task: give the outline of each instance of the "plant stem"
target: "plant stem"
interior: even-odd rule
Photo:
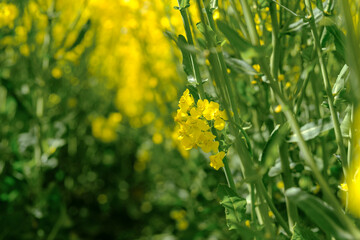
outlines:
[[[304,155],[304,159],[307,164],[312,170],[314,175],[328,200],[329,204],[334,208],[340,220],[347,224],[349,229],[353,235],[360,238],[360,234],[359,230],[355,227],[354,223],[343,213],[341,206],[336,198],[331,191],[331,190],[327,183],[322,176],[316,165],[315,161],[301,133],[299,125],[289,105],[285,98],[281,93],[278,85],[272,77],[268,68],[268,66],[263,59],[259,59],[260,65],[264,73],[270,82],[270,85],[274,92],[276,96],[278,101],[282,107],[285,115],[291,127],[294,132],[298,137],[298,142],[300,149]],[[253,44],[258,46],[258,39],[254,21],[252,17],[248,3],[246,0],[240,0],[244,11],[245,19],[249,28],[250,37]]]
[[[232,176],[231,170],[230,170],[227,158],[225,157],[223,160],[224,166],[223,171],[224,169],[224,173],[228,183],[228,185],[235,193],[236,191],[236,189],[234,180]]]
[[[279,223],[283,228],[288,235],[291,235],[291,232],[286,222],[279,212],[278,211],[275,206],[267,192],[264,185],[263,184],[259,184],[258,183],[257,188],[259,192],[265,199],[269,206],[269,207],[274,214]]]
[[[279,61],[279,57],[281,53],[281,49],[279,35],[279,26],[278,22],[276,5],[274,2],[270,2],[270,11],[272,23],[272,39],[273,51],[271,57],[271,64],[270,62],[272,77],[277,80],[278,79]],[[289,157],[288,150],[288,145],[285,141],[279,148],[280,157],[282,169],[282,176],[285,186],[285,190],[294,186],[294,184],[290,169]],[[287,196],[285,196],[285,200],[287,209],[289,226],[290,226],[291,230],[295,224],[298,220],[298,214],[296,205],[292,203],[288,200]],[[274,118],[278,123],[283,124],[283,119],[275,115]],[[275,215],[278,214],[273,211]]]
[[[210,54],[209,55],[209,60],[213,70],[215,79],[219,88],[221,93],[220,98],[226,103],[228,99],[230,104],[224,104],[227,112],[230,112],[229,105],[231,105],[234,114],[235,122],[239,122],[240,118],[237,111],[235,99],[231,95],[226,97],[226,93],[230,94],[232,90],[229,83],[226,79],[226,68],[221,64],[221,60],[218,53],[214,53],[216,50],[216,46],[209,34],[206,26],[205,29],[205,33],[204,33]],[[253,162],[245,145],[245,143],[242,139],[238,137],[238,132],[239,132],[234,124],[231,124],[230,127],[232,132],[237,136],[234,144],[237,151],[241,159],[240,164],[241,170],[245,179],[252,179],[256,174]],[[268,233],[272,236],[274,235],[274,231],[265,204],[261,195],[261,203],[259,207],[260,214]],[[201,18],[201,22],[205,25],[206,23],[201,1],[197,0],[197,5],[199,14]],[[255,178],[257,189],[260,184],[262,184],[261,179]]]
[[[195,54],[191,52],[190,54],[192,65],[194,75],[197,82],[197,87],[201,98],[204,99],[205,99],[205,92],[203,87],[202,80],[198,64],[196,59],[196,55]],[[189,45],[194,46],[194,43],[190,27],[190,25],[187,13],[187,8],[181,8],[180,11],[182,18],[186,35],[187,40]],[[180,8],[180,3],[178,0],[179,6]]]
[[[316,28],[315,21],[313,15],[313,11],[311,5],[310,0],[305,0],[305,4],[308,11],[310,15],[310,19],[309,21],[312,34],[314,39],[316,52],[317,52],[319,63],[321,70],[324,85],[328,100],[332,121],[334,125],[334,129],[337,143],[339,149],[345,176],[348,168],[347,161],[347,156],[340,127],[340,125],[335,108],[333,104],[333,97],[330,83],[327,71],[322,54],[321,46],[320,43],[320,39]]]

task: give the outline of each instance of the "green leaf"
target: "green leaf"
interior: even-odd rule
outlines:
[[[280,174],[281,172],[282,174],[282,169],[280,160],[278,159],[277,159],[274,166],[271,167],[268,173],[269,178],[270,177],[274,177]]]
[[[334,37],[334,42],[336,49],[336,51],[340,56],[343,61],[345,58],[345,44],[346,38],[343,32],[336,26],[335,22],[332,21],[333,24],[326,26],[327,31],[329,31]]]
[[[271,134],[268,141],[266,143],[261,155],[260,156],[260,161],[262,166],[266,169],[273,165],[275,161],[279,154],[278,149],[278,147],[284,140],[289,131],[289,126],[288,124],[284,124],[282,125],[277,125]]]
[[[181,47],[179,47],[183,57],[182,65],[183,63],[183,68],[187,76],[192,75],[193,75],[193,72],[191,58],[190,54],[185,48]],[[178,46],[183,45],[181,46],[186,46],[187,44],[186,38],[182,35],[179,35],[178,38]]]
[[[79,32],[79,33],[75,41],[67,50],[68,51],[70,51],[80,44],[84,38],[87,31],[90,29],[91,25],[91,21],[89,18],[85,24],[84,24]]]
[[[310,219],[312,221],[324,231],[332,235],[336,239],[353,239],[353,237],[350,233],[346,231],[346,226],[344,226],[332,208],[323,201],[316,197],[311,195],[304,191],[298,188],[289,188],[285,193],[289,200],[295,203]]]
[[[351,106],[349,106],[346,110],[346,114],[340,126],[343,138],[344,137],[349,137],[349,133],[351,126],[351,109],[350,111]]]
[[[190,93],[193,97],[195,102],[197,102],[199,100],[199,96],[198,89],[196,88],[197,87],[191,84],[187,84],[186,86],[189,90]]]
[[[316,234],[308,229],[310,228],[297,224],[295,224],[292,237],[291,240],[316,240],[320,239],[315,235]]]
[[[309,22],[305,21],[303,20],[305,19],[301,19],[289,25],[288,29],[285,30],[286,33],[294,32],[302,30],[303,28],[308,26]],[[323,16],[323,12],[317,8],[316,7],[313,11],[316,24],[317,23],[322,20]]]
[[[241,54],[244,59],[249,59],[257,57],[262,57],[265,55],[266,49],[262,46],[254,46],[250,43],[245,40],[234,30],[230,27],[224,21],[218,20],[217,22],[218,28],[225,36],[229,41],[231,45],[237,48],[237,49]]]
[[[315,138],[322,133],[327,131],[333,129],[333,123],[327,119],[321,119],[316,122],[312,122],[308,123],[301,127],[300,131],[305,141],[307,141]],[[288,142],[294,143],[298,141],[298,138],[296,134],[292,134],[289,139]]]
[[[341,90],[343,90],[345,86],[345,81],[346,77],[345,76],[348,71],[349,67],[345,64],[340,72],[332,89],[332,94],[335,96],[339,94]]]
[[[322,12],[324,10],[322,0],[316,0],[316,5]]]
[[[209,26],[200,22],[196,24],[197,29],[205,36],[206,33],[205,28],[205,26],[207,31],[209,35],[210,33],[210,37],[212,41],[218,45],[223,44],[221,43],[225,40],[222,37],[215,33],[213,29]]]
[[[180,0],[178,1],[179,3],[179,10],[181,10],[189,7],[190,5],[190,0]]]
[[[227,224],[229,230],[236,229],[238,229],[238,225],[245,219],[246,205],[246,200],[242,198],[239,197],[232,189],[227,186],[223,184],[218,185],[217,194],[220,199],[221,199],[220,203],[225,209],[225,213]]]
[[[258,75],[258,71],[257,73],[252,66],[246,62],[246,61],[235,58],[227,58],[225,59],[227,66],[228,66],[233,70],[238,73],[243,73],[247,75]]]

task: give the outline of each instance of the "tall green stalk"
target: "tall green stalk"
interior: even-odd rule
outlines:
[[[193,73],[197,83],[197,87],[201,98],[205,100],[205,92],[203,86],[202,80],[198,63],[197,64],[196,56],[194,53],[190,53],[190,55],[192,66]],[[180,11],[182,18],[186,35],[187,40],[189,45],[194,46],[194,43],[190,27],[190,25],[187,10],[187,8],[181,8]],[[180,1],[178,1],[179,6],[180,8]]]
[[[305,163],[310,167],[322,190],[327,199],[329,204],[333,207],[341,221],[343,221],[347,225],[350,232],[356,237],[360,237],[360,233],[352,221],[344,214],[340,204],[332,192],[330,188],[320,172],[316,164],[311,152],[306,143],[301,133],[299,125],[292,110],[289,105],[288,102],[282,94],[277,83],[273,78],[267,65],[264,59],[259,59],[260,65],[264,73],[270,82],[270,85],[274,92],[278,101],[282,107],[284,113],[292,129],[298,138],[299,149],[303,152]],[[246,22],[249,28],[250,37],[253,45],[258,45],[258,38],[255,26],[253,17],[251,13],[250,8],[246,0],[240,0],[243,9]]]
[[[328,99],[328,103],[334,128],[336,139],[337,144],[339,149],[345,176],[348,167],[347,162],[347,156],[340,127],[340,125],[335,108],[333,103],[334,97],[333,99],[332,91],[328,74],[326,67],[324,62],[323,55],[320,43],[320,40],[315,23],[315,20],[313,16],[313,12],[310,0],[305,0],[305,3],[307,10],[310,15],[309,23],[314,40],[315,46],[322,75],[325,89]]]
[[[278,74],[280,61],[281,49],[280,36],[277,12],[276,5],[274,2],[270,2],[270,10],[272,25],[272,41],[273,49],[270,61],[271,72],[274,79],[278,80]],[[282,178],[285,186],[285,190],[290,188],[294,186],[294,184],[290,169],[289,155],[288,151],[288,144],[284,142],[279,148],[281,165],[282,169]],[[294,203],[290,202],[287,196],[285,196],[285,200],[288,216],[289,227],[292,229],[297,221],[298,223],[298,214],[296,205]],[[278,123],[283,124],[284,122],[281,116],[276,116],[275,114],[275,119]]]

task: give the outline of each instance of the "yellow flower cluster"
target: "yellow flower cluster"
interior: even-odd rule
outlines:
[[[96,117],[92,122],[92,132],[94,136],[95,137],[103,141],[104,142],[110,142],[115,141],[117,137],[116,130],[118,126],[122,119],[122,115],[119,113],[111,113],[107,119],[101,116],[102,117]]]
[[[8,26],[6,27],[12,28],[14,23],[15,18],[17,17],[18,13],[16,6],[12,4],[0,3],[0,28],[4,27]]]
[[[186,89],[179,101],[179,108],[175,117],[175,121],[179,123],[180,127],[178,131],[178,139],[186,151],[199,146],[203,151],[207,153],[211,151],[214,152],[218,152],[219,142],[215,140],[216,136],[211,131],[209,123],[214,126],[217,130],[223,130],[225,126],[225,120],[228,120],[225,111],[220,111],[218,103],[206,100],[198,100],[195,107],[195,102],[193,96],[190,94],[188,89]],[[210,157],[210,166],[217,170],[224,166],[222,160],[225,156],[225,152],[220,152]]]
[[[163,34],[165,29],[180,28],[182,23],[180,14],[174,9],[168,7],[170,3],[166,1],[127,0],[111,1],[91,0],[88,5],[92,14],[93,25],[96,29],[97,35],[97,47],[91,55],[89,61],[89,67],[94,75],[105,79],[108,87],[116,90],[115,106],[128,118],[132,127],[140,127],[151,124],[158,118],[168,117],[171,108],[167,109],[168,103],[176,102],[177,89],[175,84],[180,82],[173,59],[173,54],[170,50],[170,44]]]

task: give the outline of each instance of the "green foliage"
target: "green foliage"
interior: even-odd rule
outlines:
[[[242,198],[241,198],[230,188],[225,185],[220,184],[217,190],[217,194],[220,199],[220,203],[225,209],[225,214],[228,228],[230,230],[234,229],[238,229],[238,227],[245,219],[246,204],[246,200]]]
[[[318,240],[319,238],[310,230],[307,227],[296,224],[294,227],[293,231],[294,233],[291,239],[292,240]]]
[[[326,232],[332,235],[337,239],[353,239],[353,235],[346,230],[347,226],[344,226],[344,223],[341,222],[336,214],[333,209],[324,202],[318,198],[311,195],[297,188],[291,188],[286,191],[286,195],[289,197],[290,201],[293,201],[301,210],[305,212],[308,217],[321,228]]]

